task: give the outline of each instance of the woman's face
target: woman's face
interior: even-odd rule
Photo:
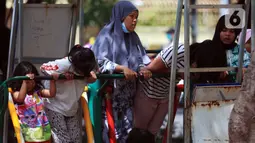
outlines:
[[[129,32],[133,32],[136,26],[137,22],[138,15],[138,11],[135,11],[131,12],[126,18],[125,16],[124,22],[126,27]]]
[[[231,29],[224,28],[220,33],[220,40],[225,44],[232,44],[230,43],[234,42],[236,35],[235,36],[235,31]]]

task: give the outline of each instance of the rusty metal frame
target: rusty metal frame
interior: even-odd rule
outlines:
[[[184,142],[186,143],[190,143],[191,141],[191,113],[190,102],[191,104],[190,95],[190,73],[191,71],[189,63],[189,44],[190,33],[189,28],[190,24],[190,19],[189,15],[192,8],[194,9],[199,8],[217,8],[226,7],[231,8],[240,7],[241,5],[213,5],[210,6],[206,5],[190,5],[189,0],[184,0],[184,35],[185,59],[184,80],[185,84],[183,85],[185,86],[184,93],[185,94],[184,99]],[[204,72],[222,71],[226,71],[226,68],[228,68],[227,71],[232,70],[230,69],[234,67],[225,67],[225,69],[216,68],[212,70],[204,69],[193,69],[193,72],[203,71]],[[244,60],[239,60],[238,73],[238,80],[237,82],[241,83],[242,69],[242,61]],[[244,39],[247,27],[248,26],[246,25],[243,30],[241,37],[242,44],[241,47],[242,48],[244,47]],[[246,18],[245,23],[247,24],[247,19],[248,15],[249,5],[250,0],[247,0],[247,2],[245,5],[246,14],[245,16]],[[241,52],[239,55],[239,59],[243,59],[243,48],[242,50],[241,48]],[[253,16],[252,18],[252,24],[253,26],[252,29],[254,35],[254,25]],[[254,47],[254,39],[253,37],[252,47]],[[252,14],[254,17],[254,9]],[[178,18],[176,19],[180,18],[182,17],[176,17]],[[174,57],[178,55],[173,55]],[[255,7],[252,7],[253,10]],[[255,5],[254,3],[253,6]]]
[[[234,101],[239,94],[241,89],[241,84],[223,84],[219,85],[217,84],[211,85],[207,85],[203,84],[201,85],[197,85],[194,90],[194,96],[192,101],[191,110],[192,114],[190,118],[191,120],[191,134],[193,142],[228,142],[228,120],[232,109],[234,104]]]
[[[191,141],[191,131],[190,133],[191,127],[191,123],[189,119],[190,115],[190,76],[190,55],[189,48],[190,40],[189,42],[190,34],[190,26],[189,28],[190,22],[189,14],[190,12],[190,0],[185,0],[184,3],[184,41],[185,53],[184,60],[185,64],[184,79],[184,112],[183,121],[184,139],[184,143],[190,143]]]
[[[79,0],[79,1],[78,5],[77,2],[73,2],[72,4],[43,4],[37,5],[39,4],[34,4],[24,5],[23,0],[14,0],[14,9],[13,13],[12,26],[10,40],[9,56],[8,69],[8,73],[7,78],[11,77],[11,74],[13,70],[15,62],[16,42],[19,42],[19,49],[17,55],[18,53],[18,62],[22,61],[23,57],[22,58],[22,53],[23,39],[22,41],[23,33],[23,7],[39,7],[37,8],[48,6],[46,7],[55,8],[62,8],[69,7],[73,5],[72,10],[73,14],[72,15],[72,19],[70,29],[69,43],[69,47],[68,48],[70,49],[72,43],[74,44],[77,25],[77,14],[76,8],[79,7],[81,10],[83,6],[79,6],[79,4],[83,4],[83,0]],[[8,143],[8,128],[9,114],[8,110],[6,110],[4,120],[3,139],[3,143]],[[83,17],[82,12],[84,11],[80,10],[79,9],[80,15],[80,19],[82,25],[83,23]],[[19,37],[18,41],[16,40],[17,36],[17,32],[19,35]],[[18,28],[19,32],[19,34],[17,31]]]

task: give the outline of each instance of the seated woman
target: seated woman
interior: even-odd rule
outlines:
[[[234,67],[238,67],[238,60],[239,56],[240,46],[235,42],[238,34],[240,33],[240,29],[228,29],[225,25],[225,15],[219,18],[216,26],[214,35],[212,40],[206,40],[199,46],[205,49],[199,51],[205,54],[200,54],[202,57],[199,58],[205,59],[209,56],[212,56],[210,52],[208,51],[218,52],[217,58],[212,58],[212,60],[217,60],[222,62],[222,64],[218,67],[227,67],[225,66]],[[243,66],[243,67],[247,67],[249,65],[250,61],[250,54],[245,50],[244,49]],[[233,74],[229,74],[232,72],[225,72],[224,76],[226,82],[234,82],[236,78]],[[216,67],[215,65],[211,65],[207,63],[205,65],[204,61],[205,62],[204,60],[199,60],[198,67]],[[212,50],[207,50],[210,49],[214,49],[214,51]],[[222,50],[224,51],[226,52],[222,52]]]

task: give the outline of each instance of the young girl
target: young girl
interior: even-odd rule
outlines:
[[[47,75],[58,74],[65,74],[68,79],[72,79],[73,75],[74,74],[87,77],[83,80],[60,80],[56,81],[57,92],[56,93],[56,97],[52,98],[45,102],[46,110],[47,117],[48,117],[51,124],[52,131],[53,137],[55,143],[81,143],[81,128],[80,124],[81,116],[78,111],[79,104],[79,100],[85,86],[89,83],[96,81],[96,76],[94,71],[97,70],[97,63],[95,59],[94,53],[88,48],[84,48],[79,45],[77,45],[72,48],[67,57],[50,62],[43,64],[40,68],[43,73]]]
[[[42,98],[42,97],[49,98],[54,97],[56,93],[55,80],[50,80],[50,89],[48,90],[43,88],[42,82],[33,80],[34,75],[39,76],[38,72],[32,64],[28,62],[20,62],[16,67],[14,71],[13,76],[27,76],[32,80],[26,80],[14,82],[11,86],[13,91],[13,98],[18,116],[19,118],[23,135],[26,142],[49,142],[51,138],[51,130],[49,122],[45,114],[44,108],[44,104]],[[58,75],[52,75],[54,79],[58,79]]]

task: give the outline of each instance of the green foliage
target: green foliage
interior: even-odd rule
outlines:
[[[111,15],[111,11],[113,6],[117,0],[87,0],[85,4],[84,13],[84,22],[85,26],[98,26],[100,28],[107,22],[109,21]]]
[[[176,23],[176,10],[172,8],[173,9],[165,9],[151,8],[149,9],[143,9],[139,12],[138,25],[141,26],[174,26]],[[203,26],[205,25],[210,26],[214,26],[215,23],[210,21],[216,21],[217,21],[218,17],[218,12],[198,12],[197,15],[197,23],[199,26]],[[183,27],[184,25],[184,17],[182,14],[181,26]],[[208,20],[209,18],[210,20],[209,22]]]
[[[100,28],[107,22],[109,21],[111,15],[111,11],[113,6],[118,0],[84,0],[84,25],[87,26],[96,26]],[[43,0],[43,2],[45,2],[49,4],[51,4],[55,3],[56,0]],[[73,2],[71,1],[73,0],[68,0],[69,3]]]

